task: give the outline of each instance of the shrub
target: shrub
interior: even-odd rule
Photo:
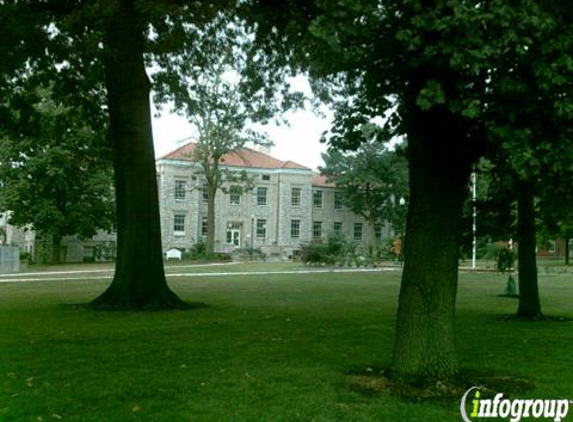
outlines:
[[[20,252],[19,257],[20,261],[25,261],[29,262],[31,259],[31,254],[27,251],[23,250],[21,251]]]
[[[345,241],[343,237],[331,234],[325,241],[321,240],[316,240],[301,246],[301,261],[306,264],[310,264],[319,265],[324,264],[329,265],[333,265],[338,262],[344,264],[349,252],[353,250],[354,246]]]
[[[514,264],[515,260],[515,253],[507,247],[498,247],[497,257],[496,268],[499,273],[504,273],[513,271]]]

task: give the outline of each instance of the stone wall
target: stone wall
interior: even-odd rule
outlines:
[[[15,246],[0,245],[0,273],[18,273],[19,271],[20,257],[19,248]]]

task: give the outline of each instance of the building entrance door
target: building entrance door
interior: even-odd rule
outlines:
[[[228,225],[227,232],[227,243],[234,246],[235,247],[239,247],[241,243],[240,244],[241,238],[241,229],[240,224],[235,223],[231,223]]]

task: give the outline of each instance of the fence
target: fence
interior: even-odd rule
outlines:
[[[0,273],[19,273],[19,265],[20,261],[19,256],[19,248],[15,246],[0,246]]]

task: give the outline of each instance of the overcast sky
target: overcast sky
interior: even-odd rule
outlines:
[[[315,169],[322,164],[321,154],[327,147],[319,142],[322,132],[329,128],[330,119],[318,116],[309,111],[286,112],[286,117],[291,126],[283,126],[271,125],[264,127],[275,145],[271,150],[271,156],[284,161],[290,160],[311,168]],[[194,140],[195,133],[192,127],[185,118],[168,112],[168,107],[165,107],[164,111],[160,117],[153,117],[153,131],[156,156],[159,157],[177,148],[184,143]],[[292,78],[293,87],[310,95],[310,87],[307,80],[302,77]]]

